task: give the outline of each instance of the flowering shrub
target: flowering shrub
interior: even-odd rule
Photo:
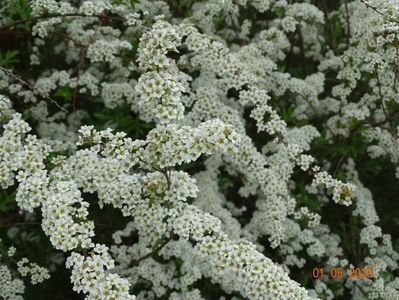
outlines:
[[[394,0],[289,1],[285,0],[163,0],[159,1],[137,0],[2,0],[0,6],[0,275],[0,299],[272,299],[399,299],[399,238],[396,200],[399,192],[399,3]],[[372,270],[363,277],[352,270]]]

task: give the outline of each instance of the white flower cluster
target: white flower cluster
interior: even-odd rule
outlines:
[[[22,258],[17,264],[18,268],[18,272],[24,277],[30,274],[31,282],[34,285],[42,282],[50,277],[49,271],[45,268],[41,267],[35,263],[29,263],[29,260],[26,258]]]
[[[141,68],[150,70],[165,69],[170,66],[173,61],[166,56],[169,51],[177,51],[181,38],[181,37],[173,26],[167,22],[163,21],[158,21],[152,26],[151,30],[143,34],[140,41],[138,52],[139,52],[138,61]]]
[[[23,295],[25,291],[25,285],[23,281],[19,278],[15,278],[15,274],[7,264],[5,259],[7,255],[10,259],[15,254],[16,248],[14,247],[9,247],[7,252],[3,253],[4,251],[0,251],[0,297],[6,300],[23,300]],[[3,244],[0,238],[0,246],[3,250]],[[34,264],[36,266],[40,269],[40,267]]]
[[[103,12],[112,8],[112,5],[108,2],[110,1],[106,1],[100,0],[102,1],[83,1],[79,8],[79,13],[81,13],[87,15],[99,15],[103,13]]]
[[[78,292],[89,293],[89,296],[85,298],[91,300],[98,299],[109,299],[132,300],[136,299],[135,296],[129,295],[129,284],[127,280],[119,277],[119,276],[106,271],[114,267],[114,262],[109,254],[106,246],[100,245],[97,244],[94,248],[92,254],[87,257],[75,252],[71,254],[66,263],[67,268],[72,268],[72,272],[71,279],[74,285],[74,290]]]
[[[87,220],[89,203],[82,200],[80,192],[74,182],[66,181],[60,181],[50,187],[47,198],[42,205],[42,211],[43,219],[42,226],[45,233],[50,236],[50,240],[55,248],[65,251],[72,250],[79,247],[84,249],[92,247],[91,237],[94,237],[94,223]]]
[[[5,166],[10,165],[9,173],[22,169],[16,177],[20,184],[16,199],[21,208],[30,211],[37,206],[42,206],[43,221],[42,226],[45,233],[49,236],[50,240],[55,248],[65,251],[77,249],[85,249],[89,252],[94,246],[90,238],[94,236],[94,223],[87,220],[89,203],[82,201],[81,194],[76,185],[73,181],[63,181],[62,178],[51,182],[47,176],[47,172],[43,168],[43,159],[49,154],[49,148],[34,136],[28,135],[24,141],[26,145],[22,145],[21,135],[27,133],[30,129],[28,125],[20,119],[20,115],[16,113],[7,124],[3,126],[4,130],[2,138],[4,147],[2,159]],[[135,299],[128,295],[128,283],[116,275],[109,275],[110,280],[106,282],[100,292],[111,293],[125,297],[120,299]],[[47,270],[31,263],[29,267],[25,266],[27,260],[21,260],[17,267],[24,277],[30,272],[32,284],[36,284],[48,278]],[[89,299],[98,299],[97,290],[85,288],[84,292],[89,294]],[[105,253],[101,246],[97,246],[97,252],[101,254]],[[11,160],[9,150],[14,150],[15,159]],[[72,259],[68,266],[72,266]],[[8,175],[12,180],[12,175]]]
[[[23,298],[22,294],[23,295],[25,288],[23,281],[19,279],[14,279],[10,270],[4,265],[0,265],[0,296],[6,300],[22,300]]]
[[[22,280],[14,277],[16,271],[23,277],[29,276],[32,285],[35,285],[44,281],[50,278],[49,270],[35,263],[31,263],[26,257],[24,257],[16,262],[15,257],[17,250],[14,246],[9,247],[7,251],[3,251],[5,250],[2,240],[0,239],[0,277],[0,297],[11,300],[18,299],[23,299],[23,295],[25,290],[25,285]]]
[[[319,167],[315,167],[311,170],[317,172],[314,177],[312,184],[314,186],[320,185],[324,185],[333,195],[333,200],[338,203],[348,206],[351,204],[352,195],[352,191],[355,189],[355,185],[348,183],[345,184],[340,181],[335,179],[325,171],[319,171]]]
[[[217,149],[222,149],[227,153],[231,153],[235,151],[235,145],[237,145],[239,138],[231,126],[226,125],[219,120],[210,120],[201,124],[196,128],[174,124],[170,124],[166,126],[159,126],[150,131],[145,142],[145,150],[140,155],[141,159],[147,164],[161,168],[169,167],[184,163],[188,163],[197,160],[201,154],[210,154]]]
[[[175,220],[173,227],[174,232],[179,235],[181,239],[185,239],[187,240],[190,238],[194,240],[201,240],[206,234],[217,233],[221,231],[221,227],[220,220],[216,218],[209,214],[203,212],[199,209],[194,206],[189,206],[183,210],[182,214],[177,218]]]
[[[11,116],[12,114],[11,103],[9,99],[3,95],[0,95],[0,121],[4,121],[8,120]]]
[[[124,100],[129,103],[135,102],[137,93],[134,88],[136,84],[135,82],[123,83],[107,83],[105,82],[101,84],[102,89],[101,92],[101,96],[104,100],[105,106],[109,108],[114,108],[124,104]]]
[[[364,160],[363,151],[373,160],[391,162],[399,179],[398,68],[399,6],[396,0],[350,1],[313,5],[314,1],[258,0],[152,1],[83,0],[79,1],[31,0],[31,18],[24,20],[34,38],[27,49],[32,68],[25,79],[4,68],[0,72],[0,100],[0,193],[15,192],[15,201],[22,213],[20,219],[37,221],[55,249],[69,253],[66,265],[70,270],[74,291],[84,293],[87,299],[206,299],[201,287],[208,279],[223,299],[330,299],[350,293],[353,299],[399,299],[399,279],[395,278],[399,257],[393,245],[398,241],[385,234],[375,207],[372,192],[361,183],[354,160]],[[329,268],[354,265],[347,257],[355,257],[358,265],[373,266],[376,277],[368,280],[303,281],[310,292],[288,277],[289,272],[315,264]],[[100,244],[96,229],[97,215],[108,205],[123,216],[124,229],[111,232],[114,244]],[[0,267],[0,299],[21,299],[25,289],[23,282],[14,277],[14,268],[2,259]],[[324,216],[330,196],[335,203],[354,206],[349,223],[339,227]],[[48,270],[24,258],[16,264],[22,276],[30,275],[32,285],[49,278]],[[19,256],[14,247],[5,252],[10,261]],[[352,223],[350,239],[356,245],[350,249],[345,231]],[[0,19],[8,20],[15,17],[0,8]],[[128,137],[132,132],[141,138]]]
[[[174,76],[166,71],[149,71],[141,76],[136,86],[136,90],[141,96],[139,104],[147,108],[150,112],[158,120],[162,123],[166,123],[174,119],[181,119],[184,113],[184,107],[181,101],[181,94],[185,91],[181,82]]]
[[[21,119],[21,115],[15,113],[12,118],[8,123],[3,126],[4,131],[1,140],[2,142],[0,147],[1,151],[2,171],[1,181],[3,188],[6,188],[14,183],[14,176],[21,186],[17,193],[16,200],[22,209],[30,211],[39,206],[46,196],[46,187],[48,181],[43,160],[48,154],[51,148],[37,140],[35,136],[29,135],[22,141],[22,136],[27,133],[30,129],[29,125]],[[19,170],[18,175],[15,177],[14,172]]]
[[[186,92],[185,88],[176,75],[176,71],[172,60],[166,56],[169,51],[177,51],[177,47],[182,37],[178,33],[173,26],[164,21],[159,21],[154,24],[152,29],[144,34],[140,39],[138,63],[141,68],[148,71],[140,77],[136,86],[136,91],[140,94],[141,100],[138,104],[148,109],[155,119],[162,123],[167,123],[173,120],[182,118],[184,113],[184,106],[181,101],[182,92]]]
[[[107,62],[111,64],[115,61],[115,57],[118,52],[125,49],[129,50],[133,47],[128,41],[114,40],[96,40],[94,43],[90,44],[87,50],[87,56],[92,63],[97,62]]]
[[[59,2],[54,0],[34,0],[29,3],[32,9],[32,15],[38,17],[46,13],[55,15],[60,14],[60,15],[69,14],[75,13],[76,11],[75,7],[71,4],[67,2],[63,1]],[[50,29],[54,28],[54,26],[62,22],[62,18],[54,17],[55,18],[45,19],[39,22],[33,26],[32,34],[40,37],[41,38],[47,38]]]
[[[356,208],[352,214],[361,218],[362,228],[360,234],[360,243],[367,245],[367,254],[364,260],[367,266],[372,267],[375,274],[375,280],[361,281],[359,283],[363,291],[367,292],[371,299],[396,299],[399,295],[398,278],[383,279],[381,276],[384,272],[387,274],[392,272],[398,268],[399,254],[393,248],[391,236],[387,234],[383,234],[381,227],[377,225],[379,218],[375,209],[371,192],[363,186],[359,179],[359,175],[355,168],[355,162],[351,159],[345,167],[350,178],[359,187],[354,191],[354,195],[356,202]],[[362,299],[363,295],[355,291],[353,299]],[[353,286],[352,288],[356,290]]]
[[[276,266],[267,258],[255,251],[254,245],[244,241],[234,242],[227,240],[221,236],[216,238],[208,237],[204,238],[198,245],[198,249],[202,255],[205,255],[212,260],[212,264],[218,271],[218,276],[223,276],[224,273],[229,272],[235,273],[236,279],[242,287],[244,295],[252,299],[310,299],[305,289],[299,287],[299,285],[290,280],[282,269]]]
[[[274,110],[267,103],[270,98],[265,90],[253,89],[255,90],[244,91],[240,92],[240,102],[244,105],[248,103],[252,103],[255,104],[255,108],[251,112],[251,117],[257,121],[257,131],[265,131],[271,135],[278,134],[284,135],[286,131],[286,124]]]

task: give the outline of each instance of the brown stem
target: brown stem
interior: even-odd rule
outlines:
[[[284,71],[285,72],[289,69],[291,62],[294,46],[294,42],[291,42],[291,44],[289,52],[286,58],[286,63]]]
[[[171,186],[170,172],[169,172],[167,168],[164,168],[164,169],[163,173],[166,179],[167,183],[167,190],[170,190]]]
[[[378,91],[380,99],[380,105],[383,111],[385,116],[388,121],[388,123],[390,119],[385,108],[384,102],[383,99],[382,89],[380,80],[378,71],[378,67],[376,65],[375,69],[376,75],[378,86]]]
[[[349,13],[347,0],[344,0],[345,14],[347,30],[347,45],[349,48],[351,36],[350,23],[350,18]]]
[[[305,52],[304,46],[303,35],[300,27],[298,25],[297,29],[297,33],[299,38],[300,56],[300,60],[302,69],[305,76],[306,77],[308,73],[307,70],[307,66]]]
[[[80,51],[80,56],[79,63],[77,69],[77,73],[76,86],[74,90],[73,98],[72,103],[72,109],[74,113],[76,111],[77,93],[78,95],[80,77],[81,73],[81,69],[83,65],[86,53],[86,48],[82,48]]]
[[[355,234],[353,226],[354,226],[353,220],[353,216],[350,216],[350,222],[351,240],[352,248],[354,252],[355,264],[358,265],[359,259],[357,243],[355,241]]]
[[[169,237],[164,240],[163,242],[150,252],[143,256],[137,259],[132,261],[129,266],[131,267],[136,266],[142,261],[148,258],[160,250],[170,241],[174,238],[174,234],[171,233]]]
[[[0,228],[4,228],[12,226],[22,226],[37,225],[41,225],[41,223],[39,222],[22,222],[20,223],[16,223],[2,224],[1,223]]]
[[[149,168],[147,168],[151,171],[155,171],[153,170],[160,172],[160,173],[164,173],[163,170],[160,169],[156,167],[149,165],[151,164],[145,161],[140,157],[138,157],[138,160],[144,164],[145,166],[149,166]]]
[[[332,32],[331,23],[330,23],[328,7],[326,0],[322,0],[323,8],[324,13],[326,18],[326,32],[327,38],[330,44],[331,49],[335,49],[336,48],[335,43]]]
[[[0,35],[24,35],[32,32],[29,30],[27,31],[4,31],[0,32]]]
[[[20,20],[14,22],[1,27],[0,26],[0,31],[2,31],[6,29],[14,26],[20,24],[34,22],[40,20],[53,18],[60,17],[89,17],[102,18],[116,20],[120,21],[124,21],[125,19],[121,17],[110,16],[104,15],[89,15],[78,13],[71,13],[67,14],[51,14],[43,16],[39,16]]]
[[[68,114],[68,111],[57,103],[57,102],[48,96],[45,95],[40,92],[33,86],[28,82],[22,79],[9,70],[1,66],[0,65],[0,69],[7,73],[8,75],[9,76],[15,79],[32,90],[34,92],[44,98],[49,100],[66,113]]]
[[[338,161],[335,168],[333,173],[333,177],[335,177],[344,160],[346,157],[345,155],[341,155],[341,156]]]
[[[394,83],[393,87],[396,91],[396,86],[398,77],[399,69],[399,43],[397,40],[396,43],[395,47],[396,53],[396,57],[395,72]]]
[[[50,31],[49,34],[52,34],[57,35],[67,40],[73,41],[72,42],[76,45],[74,46],[83,47],[87,47],[87,45],[85,45],[78,41],[74,39],[70,36],[64,33],[55,31]],[[0,31],[0,35],[24,35],[31,34],[32,32],[31,30],[27,30],[25,31]]]
[[[390,122],[391,119],[395,119],[394,117],[399,113],[399,109],[397,109],[393,111],[390,118],[387,118],[379,122],[371,122],[370,120],[370,125],[375,126],[380,126]]]
[[[73,42],[75,46],[77,46],[83,48],[87,48],[88,46],[83,44],[80,42],[74,39],[70,36],[64,33],[56,31],[52,31],[48,33],[53,34],[54,34],[59,36],[67,40],[69,40]]]
[[[365,1],[363,0],[359,0],[364,4],[365,4],[367,8],[371,9],[380,15],[382,16],[385,15],[381,12],[375,7],[371,5]]]

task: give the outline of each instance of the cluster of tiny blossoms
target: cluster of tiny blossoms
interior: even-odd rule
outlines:
[[[399,257],[391,237],[380,226],[372,194],[362,183],[352,156],[356,156],[356,151],[347,151],[348,142],[360,137],[370,159],[385,159],[393,165],[399,178],[398,70],[399,8],[397,0],[341,1],[328,5],[314,1],[254,0],[159,1],[141,0],[136,1],[88,0],[75,1],[31,0],[26,10],[32,18],[27,19],[32,37],[26,49],[33,72],[23,78],[11,69],[0,68],[0,92],[8,96],[0,95],[0,188],[6,192],[15,191],[15,201],[24,219],[38,221],[54,249],[64,252],[74,291],[85,294],[86,299],[204,299],[207,292],[201,290],[202,282],[209,280],[227,295],[219,299],[332,299],[349,291],[353,299],[399,299],[399,280],[392,275],[397,271]],[[362,251],[355,253],[358,265],[373,266],[376,278],[356,281],[344,280],[332,282],[324,278],[307,284],[307,290],[289,277],[291,271],[315,262],[327,268],[349,266],[346,239],[324,223],[323,212],[331,197],[335,205],[354,206],[351,217],[359,225],[358,232],[351,232],[351,238]],[[0,299],[22,299],[26,287],[20,277],[30,276],[31,284],[37,284],[50,277],[49,271],[24,257],[15,264],[18,251],[11,247],[0,255]],[[126,227],[113,233],[114,245],[99,244],[96,225],[101,226],[91,211],[108,205],[122,213]],[[335,161],[318,160],[317,150],[322,139],[332,149],[343,141],[344,154]],[[13,21],[13,0],[4,0],[5,8],[0,7],[1,26]],[[128,124],[128,132],[141,132],[142,122],[147,123],[144,137],[133,139],[127,133],[110,128]],[[104,127],[84,124],[106,118]],[[103,115],[109,109],[116,118]],[[124,108],[123,118],[117,113]]]
[[[90,256],[86,257],[78,253],[74,252],[71,254],[66,263],[67,268],[72,268],[72,272],[71,279],[74,285],[74,290],[78,292],[89,293],[89,296],[85,299],[109,299],[134,300],[135,296],[129,295],[129,284],[127,280],[119,277],[119,276],[106,271],[114,267],[114,262],[109,254],[106,246],[97,244],[94,248]]]
[[[14,247],[5,248],[2,240],[0,238],[0,297],[7,300],[22,299],[25,288],[24,281],[17,277],[30,277],[30,281],[33,286],[44,281],[50,278],[49,270],[29,261],[26,257],[16,260],[16,255],[17,249]],[[8,267],[8,262],[12,262],[15,264],[16,270],[13,270]],[[15,274],[16,272],[20,274]]]
[[[141,69],[148,70],[139,79],[135,90],[140,94],[141,100],[138,104],[143,106],[153,114],[156,120],[165,123],[175,119],[182,119],[184,112],[184,107],[181,100],[181,94],[185,91],[184,87],[174,73],[176,73],[175,67],[172,60],[166,56],[169,51],[176,51],[181,37],[173,26],[164,21],[157,21],[151,30],[143,34],[140,40],[138,61]]]
[[[31,282],[32,284],[36,284],[40,283],[49,278],[50,278],[49,271],[45,268],[41,267],[35,263],[29,263],[28,259],[26,258],[22,258],[17,264],[19,273],[23,276],[27,276],[30,272]]]
[[[2,180],[3,184],[13,184],[16,178],[20,185],[16,196],[16,200],[22,210],[33,212],[34,208],[41,206],[43,219],[42,228],[49,238],[54,248],[66,251],[77,249],[85,249],[91,252],[94,246],[91,239],[94,235],[94,223],[87,220],[88,213],[87,209],[89,205],[80,198],[80,192],[74,182],[54,179],[44,168],[44,160],[49,153],[50,147],[32,135],[28,135],[24,140],[22,136],[30,130],[26,122],[22,121],[20,114],[14,114],[8,123],[3,126],[2,144],[2,163],[6,168],[7,173],[3,174],[8,180]],[[31,275],[31,283],[35,284],[49,277],[48,271],[34,264],[26,266],[27,260],[21,260],[18,264],[18,269],[22,276]],[[128,284],[116,275],[112,276],[116,282],[107,288],[115,293],[125,293],[128,297]],[[95,289],[84,289],[84,292],[89,294],[89,299],[99,299]],[[72,262],[77,261],[73,255],[69,260],[68,267]],[[121,285],[120,280],[126,284]],[[18,171],[18,175],[12,175]]]
[[[211,259],[213,267],[218,270],[219,276],[223,276],[224,273],[232,273],[236,276],[236,280],[243,286],[243,294],[251,299],[313,299],[308,297],[305,289],[298,287],[300,286],[290,280],[282,269],[273,264],[270,260],[256,251],[254,246],[245,241],[234,242],[227,240],[222,236],[217,238],[209,237],[204,238],[198,246],[198,251]]]

